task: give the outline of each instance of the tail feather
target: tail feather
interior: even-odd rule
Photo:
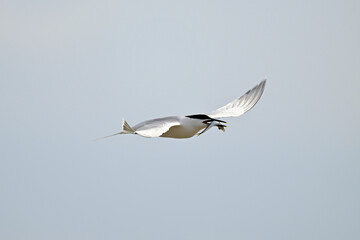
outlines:
[[[119,132],[108,136],[102,137],[95,139],[95,141],[110,137],[122,134],[133,134],[135,133],[135,129],[134,131],[129,124],[124,120],[126,119],[123,119],[122,130],[122,132]]]
[[[125,120],[124,118],[123,120],[123,128],[122,133],[125,134],[131,134],[136,132],[131,128],[131,127]]]

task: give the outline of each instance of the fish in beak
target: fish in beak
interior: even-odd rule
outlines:
[[[205,124],[207,124],[207,126],[204,130],[197,134],[198,136],[204,133],[210,129],[215,126],[217,126],[219,130],[223,130],[221,131],[225,132],[225,127],[227,127],[227,126],[220,123],[221,122],[227,123],[225,122],[220,120],[220,121],[215,120],[211,121],[207,121],[209,120],[202,122]]]

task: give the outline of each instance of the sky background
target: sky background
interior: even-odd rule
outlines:
[[[247,1],[84,1],[5,0],[0,2],[0,108],[1,112],[0,169],[0,239],[14,240],[71,239],[208,239],[212,240],[223,239],[299,239],[360,239],[360,126],[360,0]],[[252,110],[241,117],[228,119],[229,125],[225,133],[214,128],[201,136],[183,140],[160,138],[148,139],[133,135],[119,136],[94,142],[93,139],[120,131],[123,116],[132,126],[146,119],[168,116],[206,113],[226,104],[259,83],[266,77],[268,81],[262,98]]]

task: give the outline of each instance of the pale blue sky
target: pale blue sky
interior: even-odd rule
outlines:
[[[157,239],[299,239],[360,239],[360,165],[359,161],[360,107],[360,1],[195,1],[18,1],[0,2],[0,107],[1,111],[0,170],[0,239]],[[268,81],[263,96],[255,108],[240,118],[227,119],[230,125],[225,133],[213,129],[202,136],[184,140],[142,138],[138,136],[120,136],[96,142],[90,140],[120,131],[123,116],[132,125],[147,119],[172,115],[181,115],[210,112],[241,95],[266,77]]]

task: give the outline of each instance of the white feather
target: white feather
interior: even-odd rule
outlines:
[[[236,117],[241,115],[245,113],[251,109],[257,103],[261,96],[264,90],[266,82],[266,79],[265,79],[253,88],[240,97],[236,99],[224,106],[219,108],[208,114],[209,117],[214,118]]]
[[[132,127],[135,131],[135,133],[144,137],[159,137],[164,133],[168,131],[171,127],[180,125],[181,123],[179,117],[166,117],[164,118],[159,118],[146,121],[140,123]]]

